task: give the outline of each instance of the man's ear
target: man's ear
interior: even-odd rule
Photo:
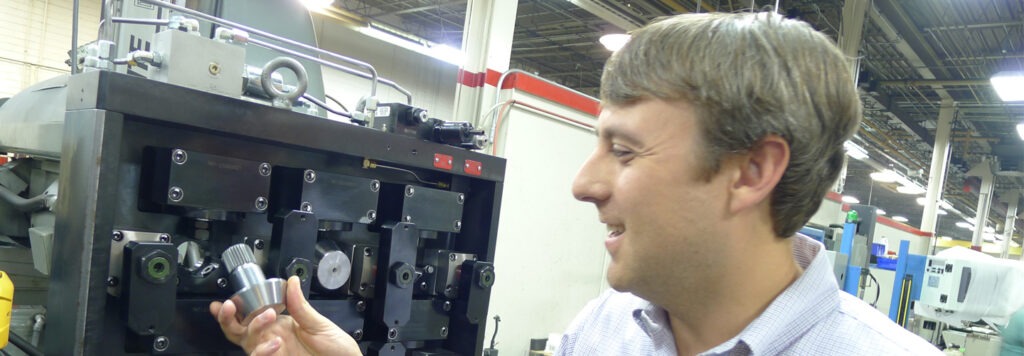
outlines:
[[[733,213],[748,209],[770,199],[772,192],[788,166],[790,155],[790,151],[787,141],[780,136],[773,134],[765,137],[746,153],[738,157],[736,162],[738,171],[731,186],[729,210]]]

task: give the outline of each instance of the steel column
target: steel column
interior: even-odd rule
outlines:
[[[1003,232],[1004,239],[1002,248],[1001,257],[1005,259],[1009,257],[1010,242],[1013,236],[1020,194],[1020,190],[1014,190],[1009,192],[1004,198],[1008,204]]]
[[[942,99],[937,125],[935,143],[933,147],[932,159],[930,167],[928,185],[926,195],[926,201],[922,217],[921,231],[934,233],[937,222],[937,214],[939,202],[942,198],[942,193],[950,148],[950,138],[952,122],[956,109],[955,103],[950,99]]]
[[[981,178],[981,186],[979,196],[975,221],[975,228],[972,240],[972,244],[971,248],[981,252],[982,246],[984,229],[987,219],[991,204],[993,188],[993,181],[994,177],[991,167],[991,163],[987,157],[969,171],[967,175]]]

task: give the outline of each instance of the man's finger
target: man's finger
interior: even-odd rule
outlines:
[[[274,323],[277,317],[275,310],[271,308],[268,308],[252,319],[247,327],[247,332],[251,335],[258,335],[263,332],[266,327]]]
[[[257,346],[258,347],[254,348],[250,355],[253,356],[260,356],[271,355],[278,351],[281,347],[282,343],[282,339],[279,337],[275,337],[270,340]]]
[[[228,339],[234,342],[239,342],[239,338],[244,334],[245,328],[237,320],[235,316],[236,308],[232,302],[228,300],[221,305],[216,316],[217,320]]]
[[[323,326],[322,324],[326,322],[326,318],[319,314],[307,301],[301,291],[301,283],[297,276],[291,276],[287,282],[286,289],[286,303],[288,311],[297,324],[304,328],[319,328]]]

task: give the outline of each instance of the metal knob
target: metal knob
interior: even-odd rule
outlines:
[[[236,316],[243,325],[248,325],[254,317],[266,310],[272,308],[278,313],[285,309],[285,281],[279,278],[266,279],[261,269],[255,262],[255,257],[252,250],[246,244],[237,244],[226,249],[222,255],[224,263],[228,270],[232,288],[237,291],[230,299],[237,307]]]

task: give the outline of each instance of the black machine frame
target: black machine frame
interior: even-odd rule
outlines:
[[[173,299],[155,287],[149,296],[137,296],[122,290],[118,297],[111,294],[111,237],[122,230],[167,233],[167,239],[129,244],[135,253],[176,253],[172,246],[186,240],[203,243],[213,261],[230,244],[269,240],[271,248],[331,239],[377,249],[377,272],[401,262],[416,266],[414,293],[380,272],[370,283],[377,289],[366,298],[354,293],[331,294],[305,288],[313,306],[352,335],[358,330],[361,345],[367,354],[466,355],[482,353],[489,289],[494,277],[493,262],[505,167],[503,159],[453,147],[300,114],[240,99],[231,98],[108,71],[92,71],[71,76],[68,81],[67,107],[60,166],[60,186],[48,303],[48,325],[43,348],[46,354],[162,354],[229,353],[240,351],[225,340],[206,307],[211,301],[227,299],[233,292],[222,286],[210,288],[212,281],[196,281],[191,289],[182,288],[189,276],[180,266],[175,274],[177,287]],[[175,149],[271,164],[275,177],[283,166],[381,182],[378,215],[373,221],[351,221],[316,229],[316,235],[287,216],[315,217],[317,210],[307,211],[277,203],[276,181],[265,212],[199,213],[155,203],[148,192],[153,181],[152,150]],[[418,219],[405,218],[403,211],[431,211],[422,205],[400,208],[407,187],[460,195],[461,219],[453,229],[417,230]],[[457,267],[459,281],[447,281],[459,291],[450,294],[429,292],[426,283],[437,266],[425,266],[424,251],[450,251],[453,261],[470,258]],[[140,332],[127,328],[125,304],[156,310],[155,321],[167,325]],[[264,265],[268,277],[284,277],[281,272]],[[234,189],[223,189],[225,200]],[[240,174],[239,185],[249,181]]]

